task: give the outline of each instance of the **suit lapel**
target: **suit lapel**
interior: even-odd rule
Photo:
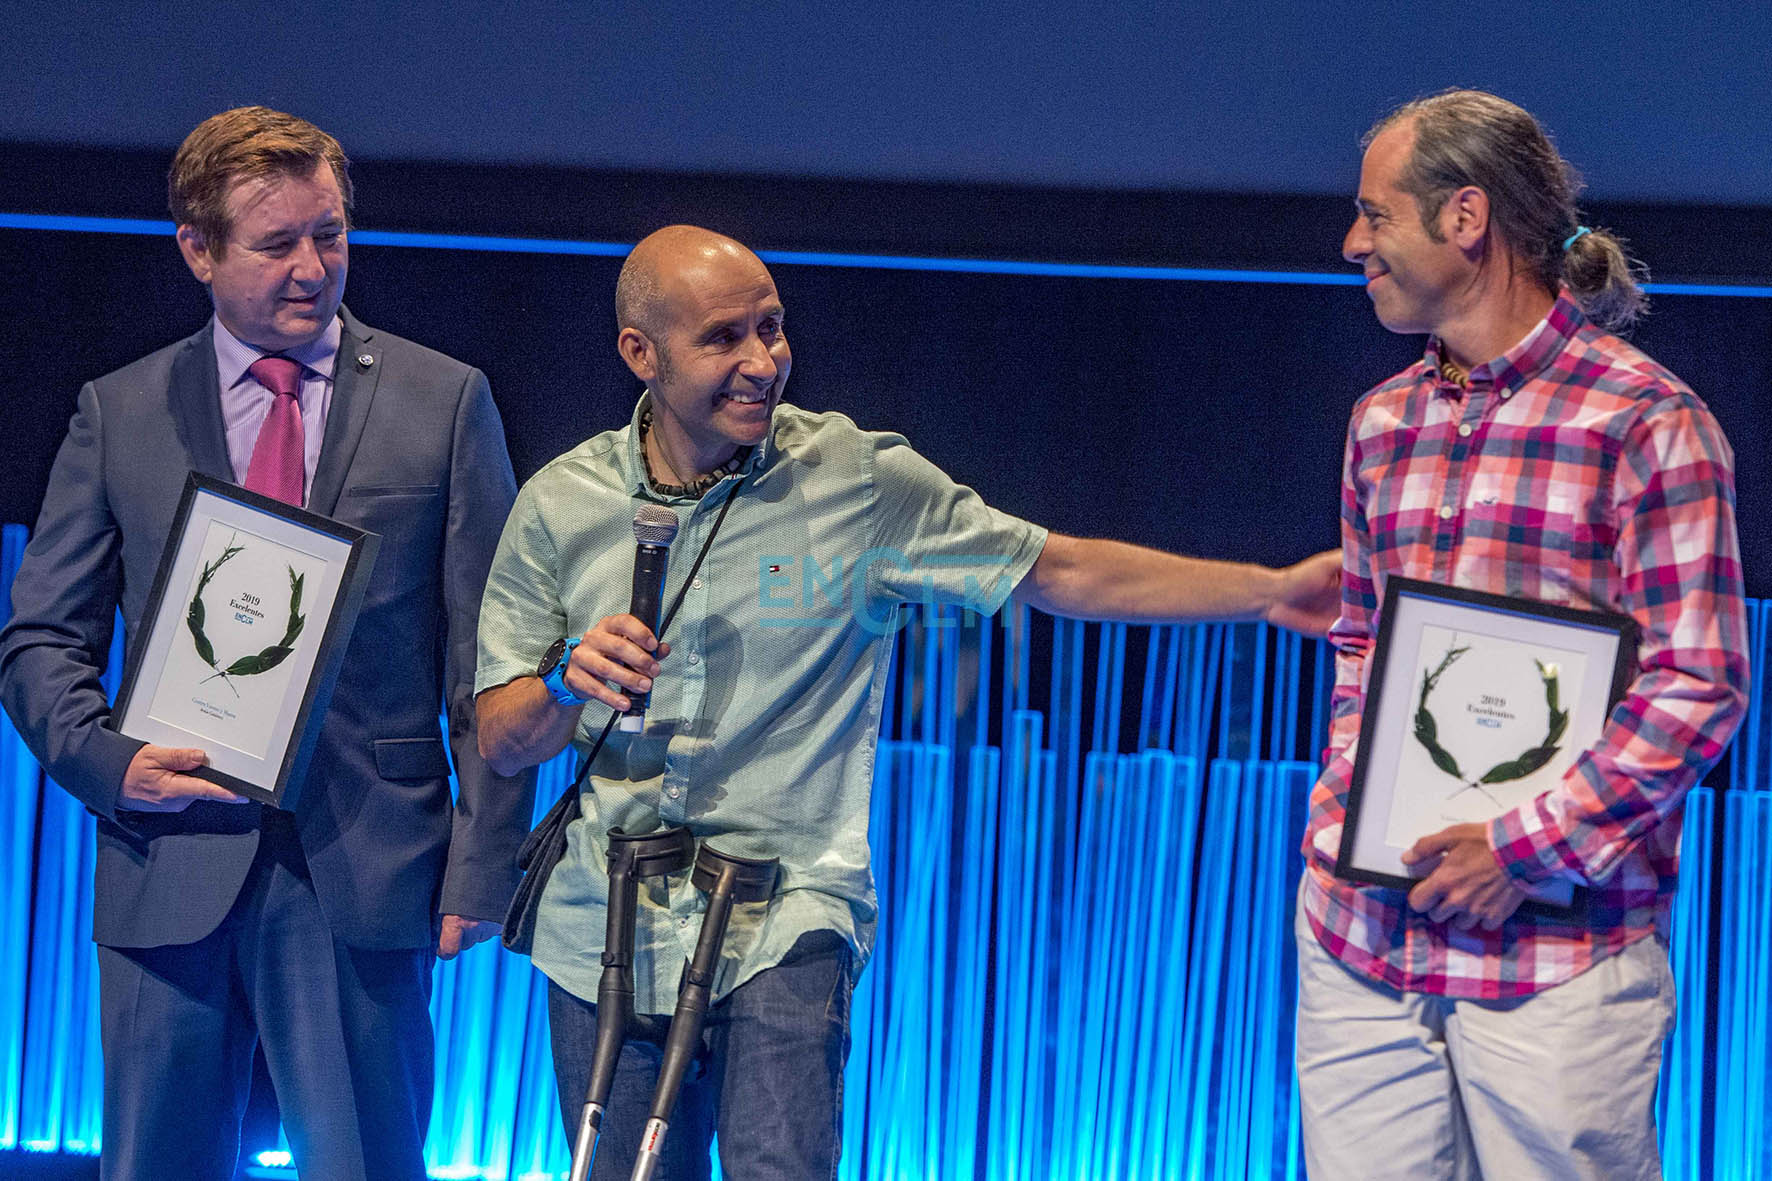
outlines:
[[[178,434],[186,449],[194,469],[204,474],[233,482],[235,478],[229,456],[220,402],[219,382],[212,334],[214,322],[189,339],[172,363],[168,395]]]
[[[363,325],[341,307],[343,326],[334,372],[334,385],[318,464],[309,493],[307,509],[322,515],[332,516],[364,429],[383,367],[379,348],[373,344],[374,330]]]

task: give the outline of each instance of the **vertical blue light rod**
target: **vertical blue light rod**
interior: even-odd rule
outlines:
[[[998,801],[1003,770],[1001,749],[982,745],[972,750],[964,803],[965,814],[964,839],[958,856],[961,887],[956,909],[956,951],[954,959],[951,1037],[946,1058],[947,1077],[955,1082],[947,1098],[946,1119],[953,1175],[957,1177],[983,1177],[978,1151],[984,1115],[985,1043],[989,959],[990,901],[998,833]]]
[[[1658,1119],[1664,1175],[1675,1181],[1702,1181],[1703,1104],[1707,1073],[1705,1046],[1709,965],[1708,919],[1712,885],[1710,856],[1716,793],[1707,786],[1690,791],[1684,805],[1679,882],[1673,905],[1670,958],[1676,985],[1678,1011],[1675,1031],[1665,1046],[1658,1098]]]
[[[1764,704],[1764,691],[1767,684],[1768,620],[1772,611],[1772,600],[1763,601],[1749,600],[1747,604],[1748,640],[1751,683],[1746,715],[1735,739],[1730,759],[1730,789],[1735,790],[1764,789],[1772,786],[1766,774],[1765,760],[1772,751],[1772,737],[1767,734],[1768,723],[1772,723],[1772,712]]]
[[[0,713],[0,822],[0,920],[8,932],[28,940],[31,929],[31,885],[34,867],[33,848],[41,795],[41,772],[7,717]],[[19,1139],[30,956],[13,954],[0,961],[0,1149],[16,1149]],[[10,587],[22,556],[28,535],[21,525],[0,526],[0,591]],[[11,595],[0,592],[0,626],[11,617]]]
[[[1191,1169],[1203,1169],[1209,1160],[1214,1111],[1223,1000],[1228,971],[1225,920],[1230,913],[1235,851],[1230,838],[1235,833],[1236,799],[1242,788],[1241,764],[1216,759],[1210,767],[1205,797],[1202,839],[1193,915],[1194,940],[1188,967],[1187,1022],[1183,1043],[1184,1083],[1175,1096],[1169,1126],[1185,1139],[1186,1158]]]
[[[1763,1176],[1760,1158],[1763,1150],[1768,1050],[1766,1035],[1768,882],[1768,820],[1772,815],[1772,797],[1764,791],[1730,791],[1725,797],[1726,816],[1723,905],[1723,930],[1717,1044],[1720,1060],[1714,1133],[1715,1177],[1744,1180]]]
[[[101,1132],[102,1071],[97,1036],[96,954],[90,939],[96,820],[71,794],[45,781],[35,861],[35,894],[30,931],[31,960],[30,981],[31,999],[25,1029],[20,1138],[22,1147],[51,1151],[96,1152]],[[122,625],[116,622],[104,679],[107,691],[114,694],[122,663]]]
[[[924,935],[928,951],[925,995],[929,998],[922,1039],[915,1049],[915,1068],[926,1083],[922,1096],[912,1096],[927,1124],[921,1158],[912,1161],[912,1171],[921,1176],[937,1176],[945,1162],[940,1149],[954,1138],[951,1129],[944,1128],[945,1093],[965,1081],[948,1078],[941,1069],[945,1047],[950,1036],[950,961],[953,945],[949,928],[951,904],[956,892],[953,887],[955,815],[955,757],[950,749],[930,751],[928,777],[933,789],[931,803],[918,825],[907,837],[917,839],[926,859],[924,871],[930,912]]]

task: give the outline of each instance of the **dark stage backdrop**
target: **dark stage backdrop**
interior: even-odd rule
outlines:
[[[795,360],[789,400],[902,432],[927,456],[1001,508],[1062,531],[1118,537],[1199,554],[1277,563],[1335,544],[1337,482],[1347,414],[1358,393],[1416,357],[1422,343],[1379,328],[1359,287],[971,274],[776,264]],[[733,232],[760,249],[886,250],[955,256],[1334,270],[1349,203],[1340,198],[1132,193],[712,178],[368,162],[356,168],[364,228],[542,235],[628,242],[666,220],[691,219]],[[362,319],[464,358],[489,373],[520,479],[583,437],[626,421],[639,387],[614,355],[612,293],[619,260],[612,258],[354,245],[347,302]],[[0,466],[0,520],[30,524],[80,383],[195,330],[208,304],[167,237],[0,229],[0,279],[12,294],[0,334],[6,464]],[[1635,339],[1709,401],[1735,445],[1749,593],[1772,596],[1772,491],[1766,413],[1772,382],[1772,299],[1664,294]],[[17,211],[159,217],[164,156],[0,144]],[[1604,212],[1670,277],[1752,281],[1772,272],[1772,212],[1637,206]]]
[[[1257,0],[1238,3],[1074,4],[1057,0],[861,3],[533,0],[354,3],[329,9],[209,0],[164,4],[8,0],[0,49],[0,138],[171,148],[205,115],[253,101],[310,117],[362,157],[556,163],[575,167],[706,169],[755,175],[936,179],[1127,188],[1344,191],[1358,171],[1354,145],[1373,117],[1397,102],[1455,84],[1494,90],[1535,112],[1604,196],[1772,203],[1772,90],[1765,85],[1772,7],[1757,2],[1671,4],[1654,0],[1487,0],[1473,29],[1471,7],[1453,0],[1381,0],[1356,5]]]

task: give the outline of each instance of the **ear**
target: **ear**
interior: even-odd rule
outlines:
[[[181,254],[195,277],[206,285],[210,283],[213,275],[214,263],[201,235],[194,226],[186,224],[178,226],[176,238]]]
[[[622,329],[618,335],[617,350],[625,364],[641,381],[650,385],[656,378],[658,373],[656,346],[644,333],[631,326]]]
[[[1479,187],[1469,184],[1453,193],[1446,204],[1443,216],[1450,219],[1450,224],[1441,226],[1462,250],[1473,254],[1481,251],[1488,236],[1490,227],[1490,205],[1487,193]]]

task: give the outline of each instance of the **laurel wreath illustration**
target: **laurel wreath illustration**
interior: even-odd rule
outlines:
[[[1544,766],[1557,751],[1567,726],[1569,713],[1559,705],[1559,668],[1533,658],[1545,689],[1548,712],[1548,729],[1540,743],[1515,757],[1496,764],[1479,777],[1468,780],[1453,755],[1439,744],[1437,721],[1428,707],[1428,699],[1441,676],[1461,656],[1470,650],[1469,645],[1458,647],[1455,640],[1436,668],[1424,675],[1415,721],[1414,734],[1438,768],[1473,789],[1481,790],[1482,785],[1502,783],[1524,778]]]
[[[205,632],[206,610],[202,596],[208,584],[220,568],[245,549],[231,538],[222,553],[203,567],[187,613],[187,625],[200,658],[215,671],[203,683],[219,677],[238,695],[231,678],[261,674],[276,667],[289,656],[306,620],[301,610],[304,576],[289,568],[291,594],[289,616],[284,635],[278,642],[257,652],[239,657],[224,667],[219,664],[212,644]]]

